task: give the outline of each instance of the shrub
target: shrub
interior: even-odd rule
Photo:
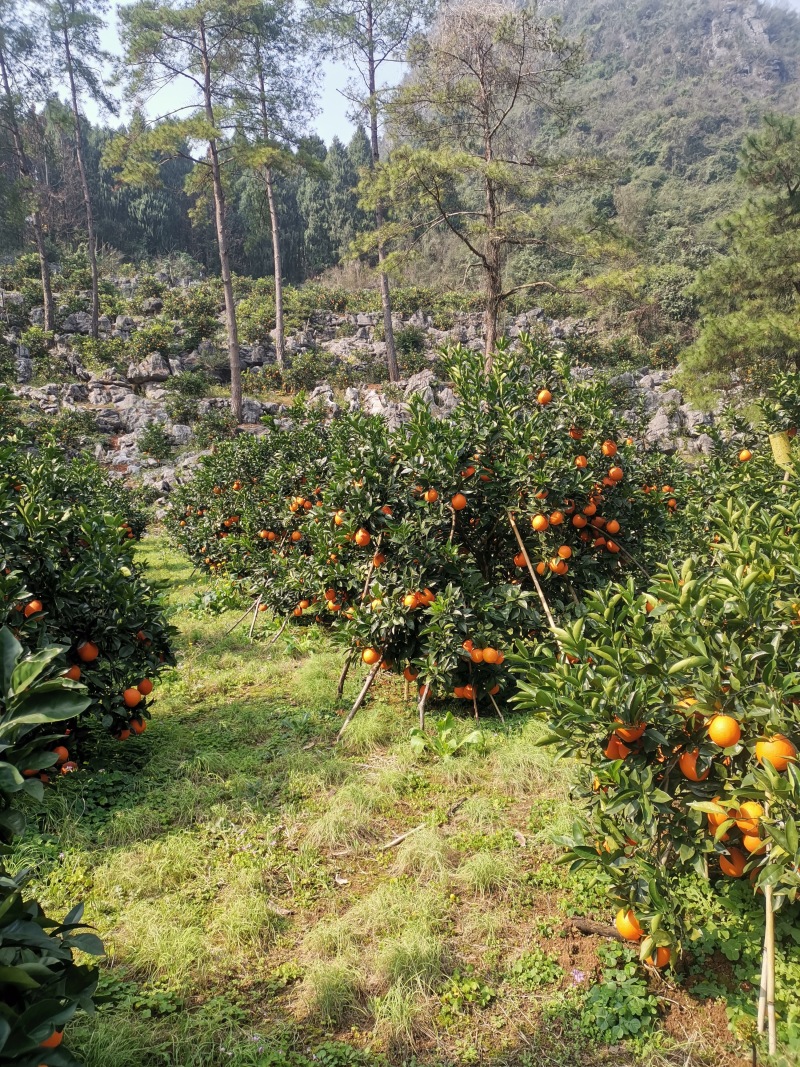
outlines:
[[[35,362],[43,360],[48,356],[54,340],[54,334],[44,330],[39,327],[32,326],[22,332],[20,336],[20,344],[24,346],[29,350],[30,356]]]
[[[164,385],[166,390],[186,399],[200,399],[208,396],[210,389],[210,382],[206,373],[201,370],[196,371],[185,371],[169,378]]]
[[[93,414],[89,410],[63,410],[56,416],[45,416],[34,423],[34,428],[40,439],[51,439],[70,452],[83,447],[90,440],[99,436]]]
[[[311,390],[323,380],[331,372],[333,360],[329,354],[316,350],[298,353],[292,357],[290,365],[283,373],[283,384],[288,392],[297,392],[301,390]]]
[[[178,395],[174,395],[167,398],[165,405],[165,410],[167,415],[172,422],[181,424],[190,425],[198,420],[199,414],[197,401]]]
[[[165,462],[173,452],[174,444],[172,438],[162,423],[154,421],[145,426],[138,434],[137,443],[140,451],[154,459],[159,463]]]
[[[127,346],[127,357],[133,362],[138,363],[142,361],[152,352],[158,352],[167,359],[176,344],[176,338],[174,326],[162,321],[155,321],[141,327],[132,334]]]
[[[222,410],[212,409],[200,417],[194,427],[194,438],[196,445],[202,449],[211,447],[219,442],[227,440],[235,436],[237,428],[236,418],[228,409]]]
[[[12,441],[0,442],[0,624],[7,619],[26,649],[58,644],[66,650],[67,663],[79,668],[91,699],[90,711],[102,720],[104,727],[118,734],[128,732],[133,714],[138,720],[149,717],[146,698],[137,703],[134,712],[124,703],[123,692],[146,679],[154,680],[173,659],[170,646],[173,631],[167,624],[158,587],[151,583],[133,561],[134,532],[126,514],[117,510],[124,491],[110,482],[96,464],[85,461],[65,462],[61,449],[47,446],[33,454]],[[26,591],[24,598],[17,589],[21,584]],[[78,744],[82,733],[74,732]]]
[[[164,315],[170,319],[178,320],[183,331],[182,344],[188,350],[196,349],[202,340],[213,338],[220,330],[219,315],[223,307],[221,293],[216,283],[206,283],[186,289],[169,289],[164,296]]]
[[[119,338],[99,338],[95,340],[90,337],[75,337],[72,344],[77,348],[83,362],[91,366],[115,366],[122,367],[127,364],[131,357],[127,342]]]

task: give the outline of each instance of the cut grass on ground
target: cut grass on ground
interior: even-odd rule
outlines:
[[[20,845],[15,862],[37,869],[37,887],[50,911],[60,912],[81,898],[107,946],[100,1011],[70,1024],[65,1044],[89,1067],[195,1067],[312,1064],[308,1051],[326,1045],[327,1065],[412,1063],[425,1067],[465,1064],[567,1067],[613,1063],[732,1064],[731,1043],[723,1026],[704,1039],[707,1011],[683,997],[680,1040],[661,1034],[631,1049],[608,1051],[581,1013],[585,990],[598,973],[597,940],[579,935],[567,925],[569,913],[610,916],[603,890],[552,865],[559,852],[552,839],[573,821],[569,767],[534,745],[539,728],[507,712],[507,724],[484,721],[487,744],[446,762],[413,755],[407,740],[415,715],[396,679],[384,677],[339,747],[332,744],[341,721],[334,697],[341,655],[317,627],[290,629],[269,649],[264,635],[278,628],[260,618],[255,642],[247,642],[247,623],[224,636],[239,612],[200,615],[190,608],[209,587],[158,535],[143,542],[139,555],[169,586],[180,638],[180,668],[155,693],[152,722],[144,735],[121,745],[103,736],[81,758],[81,770],[49,791],[38,827]],[[361,678],[351,677],[344,697],[352,699]]]

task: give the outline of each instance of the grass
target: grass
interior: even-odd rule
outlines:
[[[480,1063],[493,1067],[521,1067],[670,1062],[727,1064],[725,1042],[704,1040],[702,1011],[682,1005],[680,1043],[665,1035],[623,1053],[603,1048],[581,1022],[581,992],[553,982],[544,1000],[535,982],[507,981],[510,964],[532,951],[557,960],[562,972],[598,973],[597,942],[569,932],[563,916],[571,913],[610,918],[602,890],[554,865],[554,835],[567,830],[575,813],[569,794],[572,770],[535,745],[538,729],[508,711],[506,726],[488,718],[486,749],[465,751],[446,761],[412,755],[407,737],[416,717],[396,679],[384,677],[339,746],[332,743],[341,721],[334,697],[341,656],[316,627],[290,629],[268,650],[264,637],[278,628],[260,618],[255,642],[248,643],[246,624],[224,637],[238,612],[204,616],[189,608],[206,586],[161,537],[152,537],[139,550],[157,577],[167,578],[180,637],[180,668],[156,690],[150,729],[124,745],[95,737],[78,773],[57,782],[12,860],[17,867],[34,866],[38,891],[51,911],[64,913],[80,898],[107,945],[100,1011],[70,1023],[65,1044],[86,1067],[290,1067],[416,1064],[425,1067]],[[463,1007],[444,1016],[442,995],[466,982]],[[353,671],[344,697],[352,699],[363,675]],[[471,1000],[471,983],[499,994]]]

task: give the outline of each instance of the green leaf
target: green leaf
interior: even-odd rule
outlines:
[[[6,626],[0,628],[0,693],[5,694],[10,686],[15,664],[22,654],[23,648]]]

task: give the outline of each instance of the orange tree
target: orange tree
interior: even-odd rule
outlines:
[[[657,555],[673,524],[680,521],[682,470],[679,463],[645,447],[635,431],[623,436],[614,412],[614,395],[604,381],[574,378],[563,354],[549,340],[527,337],[516,352],[502,346],[488,377],[477,354],[457,347],[445,356],[446,371],[460,399],[450,419],[437,419],[419,396],[410,402],[409,422],[392,431],[381,418],[354,415],[324,423],[319,416],[295,417],[291,428],[270,427],[261,439],[220,444],[192,482],[175,494],[170,521],[177,538],[201,565],[236,576],[263,604],[282,616],[328,622],[351,651],[358,649],[366,663],[380,662],[438,693],[452,692],[474,702],[509,687],[505,650],[514,638],[542,634],[542,607],[508,517],[515,514],[544,596],[554,611],[572,611],[585,589],[628,568],[636,571]]]
[[[116,508],[126,500],[98,466],[79,460],[68,462],[54,446],[35,451],[13,438],[0,439],[0,623],[7,622],[28,652],[55,643],[66,646],[69,676],[86,684],[91,701],[90,710],[119,738],[144,730],[148,716],[147,699],[159,674],[174,661],[170,646],[172,630],[167,622],[159,591],[133,559],[134,528]],[[71,745],[82,733],[73,731]]]
[[[97,977],[95,970],[74,960],[74,949],[101,955],[103,946],[95,935],[81,929],[82,907],[75,908],[62,923],[47,917],[37,902],[25,894],[26,873],[11,876],[2,863],[12,837],[24,831],[24,816],[14,801],[22,797],[41,798],[43,785],[39,775],[63,763],[66,751],[61,744],[63,723],[80,715],[90,703],[85,686],[63,676],[67,665],[64,646],[44,646],[28,653],[7,627],[0,627],[0,1067],[15,1065],[66,1067],[77,1062],[61,1045],[63,1028],[79,1007],[90,1010]]]
[[[703,936],[688,902],[687,883],[696,878],[723,891],[730,879],[749,878],[756,892],[769,887],[778,905],[795,900],[800,884],[797,820],[800,792],[797,753],[800,725],[800,501],[784,493],[774,465],[755,478],[748,463],[735,474],[736,496],[711,508],[706,548],[677,567],[664,564],[646,590],[615,582],[586,598],[583,616],[553,632],[558,646],[543,645],[516,658],[521,679],[516,706],[545,719],[550,730],[543,742],[584,765],[581,790],[586,812],[565,842],[573,868],[592,866],[608,880],[618,904],[617,929],[623,937],[640,943],[641,958],[662,966],[676,958],[676,950]]]

